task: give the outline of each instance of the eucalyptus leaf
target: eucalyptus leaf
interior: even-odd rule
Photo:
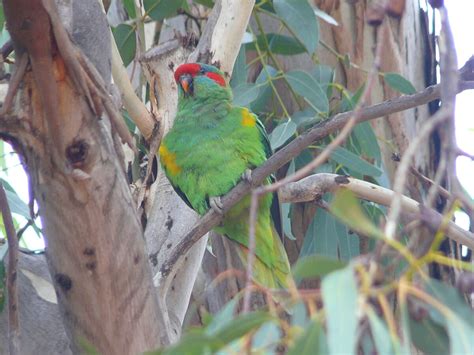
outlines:
[[[265,33],[267,34],[257,35],[257,43],[259,48],[264,48],[268,50],[274,54],[287,55],[294,55],[302,53],[306,51],[304,46],[297,40],[291,37],[279,34],[273,33]],[[255,50],[255,42],[251,42],[246,45],[249,50]]]
[[[123,4],[126,11],[130,19],[134,19],[136,17],[136,13],[135,4],[134,0],[123,0]]]
[[[242,83],[235,87],[233,90],[234,97],[233,100],[234,105],[239,106],[247,106],[257,99],[260,92],[260,87],[256,84]]]
[[[409,94],[407,95],[413,94],[417,91],[416,90],[410,81],[409,81],[399,74],[395,73],[385,73],[383,76],[385,81],[391,88],[400,92],[404,94]]]
[[[415,346],[426,354],[449,354],[449,338],[447,333],[443,327],[435,323],[434,321],[427,317],[421,320],[415,320],[410,317],[409,321],[410,331],[413,336],[412,339]]]
[[[354,127],[353,134],[357,141],[360,145],[362,154],[367,157],[374,158],[378,166],[381,162],[381,153],[379,145],[376,137],[372,127],[369,122],[361,122]]]
[[[311,256],[300,257],[297,262],[292,268],[292,272],[294,277],[297,282],[309,278],[318,278],[326,275],[336,270],[346,267],[347,263],[334,258],[329,257],[321,255],[309,255]]]
[[[278,125],[271,133],[270,136],[270,143],[273,150],[275,150],[280,147],[294,135],[296,131],[297,127],[295,123],[291,120],[288,120]]]
[[[356,197],[351,191],[344,189],[340,189],[335,194],[330,206],[330,211],[338,218],[349,227],[354,230],[366,235],[378,238],[383,238],[384,236],[383,232],[377,227],[371,221],[364,213]]]
[[[286,237],[291,240],[296,240],[296,239],[293,234],[292,230],[291,221],[291,203],[281,203],[281,212],[283,228],[283,231]]]
[[[144,0],[143,3],[146,12],[153,20],[158,21],[162,21],[163,19],[171,17],[177,14],[177,10],[181,8],[185,5],[185,0]]]
[[[329,109],[329,102],[326,94],[319,82],[318,82],[308,73],[304,71],[300,70],[293,70],[295,71],[290,71],[285,74],[285,77],[289,84],[296,93],[306,98],[311,107],[317,110],[318,113],[327,113]]]
[[[277,15],[283,20],[294,33],[298,39],[306,48],[311,55],[315,50],[319,41],[319,26],[315,15],[313,9],[309,4],[307,0],[273,0],[273,6]]]
[[[135,57],[136,49],[136,38],[135,31],[133,27],[127,24],[121,24],[116,27],[112,29],[115,41],[125,67],[129,65]]]
[[[300,335],[295,341],[294,345],[288,349],[287,355],[312,355],[325,354],[325,340],[326,342],[325,336],[322,325],[316,320],[312,320],[310,324],[306,328],[303,334]]]
[[[357,155],[344,148],[340,147],[336,147],[331,155],[331,159],[344,166],[350,169],[363,175],[372,176],[379,176],[383,173],[380,169],[361,158]]]
[[[247,73],[246,56],[246,52],[245,45],[241,45],[232,73],[232,78],[231,76],[230,84],[233,89],[242,84],[245,84],[247,81]]]
[[[355,354],[357,337],[356,337],[358,321],[358,290],[352,267],[346,267],[346,268],[332,272],[322,280],[321,290],[327,322],[328,336],[327,335],[329,348],[331,354],[343,354],[348,355]]]
[[[323,11],[318,8],[314,8],[314,11],[315,15],[326,22],[331,25],[337,26],[339,25],[337,21],[332,17],[330,15]]]
[[[371,308],[367,313],[371,330],[372,335],[376,349],[378,354],[390,355],[394,353],[393,348],[390,341],[388,341],[391,337],[385,322],[378,318],[374,311]]]

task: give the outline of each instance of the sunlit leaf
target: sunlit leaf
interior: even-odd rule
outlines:
[[[297,126],[292,120],[287,120],[276,127],[271,133],[269,137],[272,149],[275,150],[284,144],[289,139],[295,134]]]
[[[127,24],[121,24],[116,27],[112,29],[113,34],[119,51],[123,62],[124,66],[128,66],[135,57],[136,49],[136,40],[135,29],[131,26]]]
[[[327,322],[328,336],[328,343],[331,354],[347,354],[345,355],[355,354],[356,337],[358,321],[357,313],[358,311],[358,291],[352,268],[347,266],[347,268],[333,272],[326,276],[322,282],[321,289]]]
[[[378,354],[384,354],[388,355],[393,354],[393,349],[391,345],[390,338],[390,334],[384,322],[380,319],[377,316],[373,310],[369,309],[367,313],[370,325],[372,335]]]
[[[39,297],[48,302],[55,304],[57,304],[57,299],[55,290],[51,282],[25,269],[19,269],[30,281],[36,292]]]
[[[274,322],[267,322],[258,329],[253,336],[252,347],[256,351],[263,349],[266,351],[273,353],[275,349],[278,345],[281,340],[281,336],[282,336],[280,327]]]
[[[331,159],[344,166],[350,169],[363,175],[372,176],[379,176],[383,173],[380,169],[361,158],[357,155],[342,147],[336,147],[331,155]]]
[[[206,333],[210,335],[214,335],[220,327],[227,325],[234,317],[234,312],[237,304],[239,300],[239,297],[235,297],[227,303],[213,318],[209,326],[205,329]]]
[[[28,205],[24,202],[23,202],[9,183],[2,179],[0,181],[4,186],[7,199],[11,212],[20,215],[26,219],[30,219],[30,213]]]
[[[317,8],[314,8],[314,11],[315,15],[329,24],[336,26],[338,26],[339,25],[337,21],[335,19],[325,12]]]
[[[413,94],[417,91],[416,90],[410,81],[409,81],[399,74],[395,73],[385,73],[383,76],[385,81],[391,88],[400,92],[404,94]]]
[[[307,99],[310,104],[320,113],[324,113],[328,112],[329,108],[329,102],[326,94],[319,83],[309,74],[307,72],[299,70],[295,70],[286,73],[285,75],[286,79],[295,92],[300,95]]]
[[[273,7],[278,15],[289,27],[310,53],[314,52],[318,44],[319,38],[319,26],[315,15],[313,9],[309,4],[307,0],[273,0]]]
[[[364,214],[358,201],[354,194],[350,191],[346,189],[340,189],[335,194],[330,206],[330,211],[344,223],[352,229],[366,235],[379,238],[383,238],[383,232],[376,227],[368,217]]]

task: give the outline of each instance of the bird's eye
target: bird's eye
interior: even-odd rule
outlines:
[[[203,68],[201,68],[199,72],[201,75],[205,74],[206,72],[207,71]]]

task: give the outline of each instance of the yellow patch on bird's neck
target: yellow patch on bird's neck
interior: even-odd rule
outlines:
[[[168,170],[170,174],[174,175],[178,174],[181,170],[181,168],[176,162],[176,154],[172,152],[170,152],[164,144],[161,144],[159,151],[160,159],[164,167]]]
[[[254,127],[256,124],[256,119],[254,115],[246,108],[245,107],[242,111],[242,125],[248,127]]]

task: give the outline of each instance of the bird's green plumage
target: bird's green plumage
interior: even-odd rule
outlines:
[[[188,94],[179,86],[178,110],[173,127],[164,138],[160,150],[160,160],[172,185],[188,204],[201,215],[205,214],[209,208],[209,198],[225,195],[239,182],[246,169],[252,169],[262,164],[272,152],[264,128],[253,113],[244,108],[232,106],[232,94],[230,88],[219,84],[213,76],[206,73],[213,73],[223,76],[215,67],[198,64],[201,70],[192,75],[192,91]],[[290,271],[287,257],[271,216],[272,196],[267,194],[260,200],[256,228],[256,251],[257,261],[254,275],[257,282],[269,287],[284,287]],[[214,230],[248,248],[249,216],[250,197],[245,197],[226,214],[221,224]],[[245,257],[247,248],[241,248],[241,254]]]

